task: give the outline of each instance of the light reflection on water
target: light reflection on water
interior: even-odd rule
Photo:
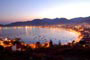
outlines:
[[[72,42],[72,41],[77,39],[79,35],[79,34],[72,32],[69,31],[65,29],[59,28],[54,28],[50,27],[48,28],[44,27],[46,28],[40,27],[35,27],[29,26],[31,27],[5,27],[0,29],[0,37],[6,37],[13,38],[17,37],[21,38],[21,41],[23,41],[27,43],[37,43],[35,42],[40,41],[42,43],[47,42],[51,40],[55,43],[53,44],[58,44],[61,40],[62,44],[64,44],[68,42]]]

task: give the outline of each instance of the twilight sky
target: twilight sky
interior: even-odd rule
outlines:
[[[69,19],[72,18],[79,17],[83,17],[90,16],[90,0],[0,0],[0,24],[4,24],[18,21],[25,21],[34,19],[39,18],[54,18],[58,17],[59,18],[64,17]]]

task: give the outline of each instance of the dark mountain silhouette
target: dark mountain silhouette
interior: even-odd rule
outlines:
[[[54,25],[59,24],[75,24],[88,23],[89,25],[90,21],[90,17],[80,17],[76,18],[70,19],[63,18],[59,18],[51,19],[47,18],[41,19],[35,19],[31,21],[21,22],[17,22],[5,25],[6,26],[28,26],[32,25],[36,26],[43,25],[52,25],[56,24]]]
[[[0,26],[3,26],[1,23]]]

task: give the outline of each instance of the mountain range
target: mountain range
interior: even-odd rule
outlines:
[[[63,24],[78,24],[85,23],[89,24],[90,22],[90,17],[79,17],[77,18],[68,19],[64,18],[59,18],[51,19],[47,18],[41,19],[35,19],[31,21],[20,22],[16,22],[4,25],[0,25],[1,26],[28,26],[35,25],[33,26],[46,25],[50,25]]]

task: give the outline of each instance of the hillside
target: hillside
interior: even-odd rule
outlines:
[[[10,24],[4,25],[7,26],[28,26],[32,25],[36,26],[43,25],[50,25],[63,24],[78,24],[85,23],[89,24],[90,22],[90,17],[77,17],[79,18],[68,19],[64,18],[60,18],[50,19],[46,18],[42,19],[35,19],[31,21],[19,22],[15,22]],[[1,24],[1,26],[2,26],[2,25]]]

